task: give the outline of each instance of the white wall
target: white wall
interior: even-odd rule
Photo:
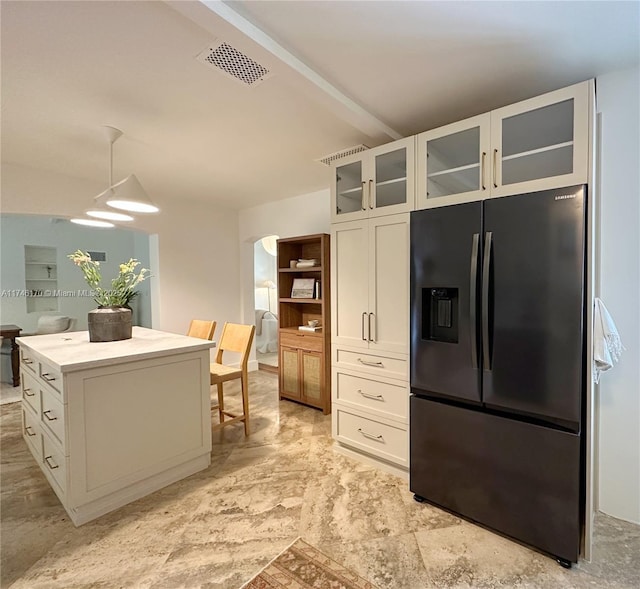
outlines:
[[[238,213],[204,202],[188,199],[183,193],[164,200],[155,199],[162,210],[158,215],[138,216],[132,227],[146,232],[150,237],[150,258],[154,276],[151,280],[152,318],[153,328],[176,333],[185,333],[192,318],[211,319],[218,321],[217,336],[225,321],[239,322],[241,318],[240,303],[241,299],[239,262]],[[17,165],[2,163],[2,211],[6,213],[29,213],[68,216],[76,214],[92,204],[92,195],[98,194],[104,188],[100,182],[92,182],[59,174]]]
[[[242,316],[245,323],[255,322],[254,283],[254,242],[268,235],[276,234],[283,238],[330,232],[330,192],[328,188],[321,191],[302,195],[242,210],[239,217],[239,235],[242,294]],[[255,368],[255,349],[252,353],[251,365]],[[327,187],[330,181],[329,167],[327,169]]]
[[[122,229],[116,229],[108,231],[79,226],[49,216],[2,214],[0,220],[1,253],[0,258],[0,286],[2,293],[0,312],[2,323],[18,324],[26,333],[35,331],[38,317],[44,314],[53,315],[65,315],[76,318],[76,330],[87,330],[87,313],[97,305],[88,293],[89,288],[80,270],[66,256],[78,249],[105,252],[107,260],[101,263],[103,286],[108,287],[109,281],[119,273],[119,264],[133,257],[141,261],[141,267],[149,268],[148,236],[140,232]],[[36,245],[57,248],[57,289],[65,292],[68,296],[58,297],[58,311],[27,313],[27,299],[23,291],[25,287],[25,245]],[[149,303],[148,295],[136,303],[136,325],[150,326],[150,310],[143,307]]]
[[[598,393],[598,506],[602,512],[640,524],[640,74],[637,68],[611,73],[597,78],[597,95],[598,109],[601,113],[600,223],[599,280],[601,297],[614,319],[626,350],[613,369],[603,374]]]
[[[272,255],[266,251],[261,240],[255,242],[254,247],[254,274],[255,296],[255,309],[266,309],[277,314],[277,288],[268,288],[261,285],[268,281],[272,281],[277,287],[277,256]]]

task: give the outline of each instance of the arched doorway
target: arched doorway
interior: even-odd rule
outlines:
[[[278,304],[277,281],[277,235],[271,235],[254,242],[254,260],[255,310],[256,334],[255,339],[256,357],[260,369],[277,372],[278,362]]]

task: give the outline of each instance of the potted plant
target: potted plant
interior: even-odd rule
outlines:
[[[85,280],[93,292],[98,308],[89,312],[88,317],[89,341],[94,342],[116,341],[132,338],[132,313],[129,303],[138,293],[134,288],[148,277],[149,270],[142,267],[137,274],[136,269],[140,262],[132,258],[127,262],[119,265],[119,275],[111,281],[111,286],[108,290],[101,286],[102,279],[99,262],[92,260],[88,252],[79,250],[67,256],[82,270]]]

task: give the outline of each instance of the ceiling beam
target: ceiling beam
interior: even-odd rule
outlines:
[[[202,13],[197,9],[198,5],[203,6],[236,29],[272,55],[281,62],[293,70],[316,88],[321,91],[323,97],[329,99],[328,103],[332,112],[368,136],[380,142],[390,139],[399,139],[404,136],[380,120],[342,92],[267,34],[222,1],[218,0],[199,0],[199,4],[190,2],[167,2],[171,7],[206,29],[206,19],[202,19]],[[215,31],[209,31],[216,35]]]

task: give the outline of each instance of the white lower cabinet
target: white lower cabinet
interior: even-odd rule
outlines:
[[[404,468],[408,468],[408,439],[406,426],[379,418],[369,417],[360,412],[352,412],[337,406],[335,410],[335,423],[334,436],[339,442],[380,459]]]
[[[365,354],[358,350],[334,346],[333,355],[332,378],[333,436],[338,444],[338,449],[376,463],[402,476],[408,468],[408,421],[409,389],[407,373],[407,358],[398,353],[391,357],[380,354]]]
[[[359,221],[336,223],[332,228],[332,380],[333,434],[338,450],[376,464],[397,474],[406,475],[408,464],[408,421],[409,377],[408,363],[409,323],[409,214],[403,213]]]

